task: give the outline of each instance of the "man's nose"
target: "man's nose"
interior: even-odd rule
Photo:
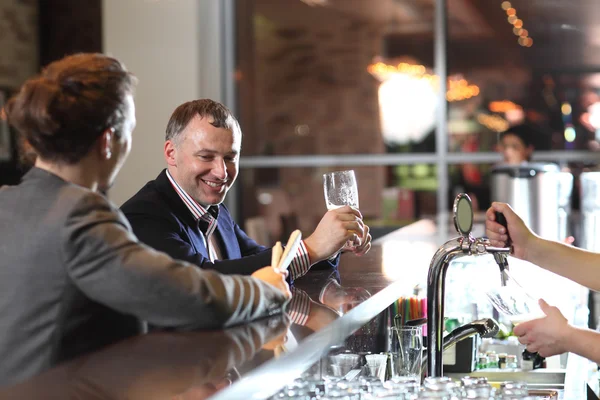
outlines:
[[[215,159],[212,171],[216,178],[223,180],[225,180],[226,179],[228,175],[225,161],[222,159]]]

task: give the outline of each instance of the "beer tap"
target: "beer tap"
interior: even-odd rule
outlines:
[[[491,246],[488,240],[480,238],[476,239],[471,235],[473,224],[473,215],[471,199],[465,194],[459,194],[454,201],[453,211],[455,228],[461,236],[450,240],[440,247],[434,255],[429,267],[427,287],[427,317],[428,323],[427,327],[428,341],[427,363],[428,377],[441,377],[443,364],[442,360],[443,348],[445,281],[446,272],[450,264],[454,259],[468,255],[476,255],[493,254],[496,261],[501,271],[505,271],[508,264],[506,258],[510,252],[510,248],[500,248]]]

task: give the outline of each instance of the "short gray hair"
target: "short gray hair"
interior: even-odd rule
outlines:
[[[177,143],[178,137],[181,133],[195,116],[200,116],[201,118],[212,117],[213,121],[211,123],[214,127],[225,128],[235,133],[239,132],[241,135],[241,130],[238,122],[229,109],[220,103],[209,99],[199,99],[184,103],[177,107],[172,114],[167,125],[165,140],[171,140]]]

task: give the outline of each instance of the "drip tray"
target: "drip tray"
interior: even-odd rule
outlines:
[[[529,392],[529,396],[536,400],[558,400],[559,398],[559,393],[557,390],[547,389],[532,389],[527,392]]]

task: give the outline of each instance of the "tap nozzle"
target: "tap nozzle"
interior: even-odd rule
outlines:
[[[499,267],[501,272],[502,286],[506,286],[507,281],[507,277],[504,271],[508,269],[508,260],[507,262],[508,253],[500,252],[493,252],[494,258]],[[511,244],[511,240],[508,231],[508,224],[506,219],[504,215],[500,212],[495,212],[495,217],[497,222],[503,226],[506,230],[507,240],[506,245],[510,253]]]
[[[508,263],[507,259],[508,255],[507,253],[495,252],[493,254],[494,259],[499,267],[501,272],[508,268]]]

